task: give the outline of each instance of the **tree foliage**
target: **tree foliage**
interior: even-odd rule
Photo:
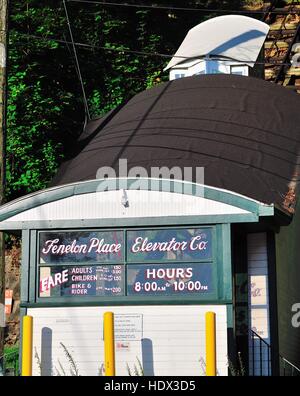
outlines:
[[[82,131],[85,119],[81,88],[76,69],[71,45],[60,41],[70,42],[70,38],[62,1],[58,0],[14,0],[11,5],[9,28],[8,104],[7,111],[7,175],[6,196],[8,200],[46,187],[56,171],[60,163],[71,156],[73,144]],[[213,15],[179,11],[114,7],[105,7],[98,5],[67,2],[75,42],[89,45],[85,46],[76,46],[81,72],[92,117],[101,116],[133,95],[168,78],[162,71],[169,59],[154,55],[156,53],[173,54],[190,28]],[[160,0],[157,4],[167,6],[182,6],[189,7],[204,6],[214,8],[238,8],[240,1],[218,1],[200,0],[182,1]],[[152,5],[152,2],[143,0],[135,1],[127,1],[127,3]],[[126,50],[142,51],[153,55],[145,56],[126,52]]]

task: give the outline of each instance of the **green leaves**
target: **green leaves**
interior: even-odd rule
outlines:
[[[85,115],[80,82],[76,71],[72,46],[58,42],[55,38],[65,41],[71,41],[61,1],[45,0],[13,0],[11,4],[9,41],[8,99],[7,116],[7,181],[6,196],[8,200],[33,191],[47,187],[62,161],[73,157],[77,137],[81,134]],[[168,60],[154,55],[158,53],[174,53],[189,29],[199,23],[206,15],[195,13],[174,12],[171,19],[169,9],[163,10],[116,7],[105,7],[97,5],[67,2],[75,42],[87,44],[94,48],[76,47],[86,94],[92,117],[101,116],[133,95],[168,79],[168,75],[162,71]],[[206,0],[193,0],[185,2],[185,6],[209,6],[213,2]],[[158,4],[168,6],[176,4],[169,0],[160,0]],[[148,56],[127,52],[131,50],[154,54]],[[214,0],[213,7],[223,6],[224,2]],[[149,5],[149,1],[141,0],[144,4]],[[98,47],[104,47],[111,50],[104,50]]]
[[[81,132],[84,119],[84,109],[80,84],[74,65],[74,56],[71,46],[58,43],[52,37],[70,41],[69,34],[61,2],[30,0],[25,1],[17,0],[12,3],[10,26],[7,125],[7,181],[6,196],[8,200],[27,193],[46,187],[64,158],[72,157],[74,143]],[[151,10],[135,10],[116,7],[106,8],[89,5],[85,6],[67,3],[75,41],[108,48],[118,51],[88,50],[77,47],[78,56],[91,114],[94,117],[101,116],[131,96],[160,81],[158,74],[163,65],[160,59],[153,57],[143,57],[128,53],[125,50],[134,50],[154,52],[161,50],[163,46],[162,24],[154,25]],[[161,21],[167,18],[163,15]]]

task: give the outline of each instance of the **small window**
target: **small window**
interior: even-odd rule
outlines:
[[[175,79],[178,79],[186,77],[185,76],[185,74],[183,73],[179,73],[175,74]]]
[[[232,74],[237,75],[243,75],[243,71],[232,71],[231,75]]]
[[[231,74],[245,76],[249,75],[248,74],[248,70],[247,66],[231,66]]]
[[[223,71],[220,70],[221,66],[219,62],[218,61],[210,60],[206,62],[206,74],[223,74]]]

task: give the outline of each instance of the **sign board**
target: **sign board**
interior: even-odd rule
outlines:
[[[200,229],[181,229],[147,230],[136,230],[127,232],[127,260],[131,262],[176,261],[185,261],[187,262],[212,259],[212,228],[202,228]],[[125,248],[123,231],[74,231],[72,232],[40,232],[40,264],[52,264],[75,263],[89,264],[90,262],[113,263],[123,263]]]
[[[204,296],[209,294],[209,298],[215,298],[218,289],[216,283],[216,267],[213,238],[213,226],[197,228],[182,228],[114,230],[50,231],[43,231],[39,233],[39,244],[38,265],[39,277],[37,294],[39,298],[80,297],[108,297],[129,296],[133,297],[144,296],[178,296],[191,295]]]
[[[269,337],[268,313],[268,312],[267,308],[258,308],[256,309],[251,309],[251,329],[262,338],[264,339],[268,339]]]
[[[127,295],[179,295],[195,293],[210,293],[213,291],[212,278],[212,265],[204,263],[194,264],[187,264],[168,264],[134,265],[132,264],[128,266],[127,281]]]
[[[105,296],[124,295],[124,266],[112,265],[114,266],[105,266],[66,266],[44,267],[40,267],[39,297],[62,297],[83,296],[87,297],[92,296]]]
[[[128,231],[127,236],[127,255],[129,263],[130,262],[178,261],[192,262],[212,259],[212,231],[209,227],[204,229],[180,229],[150,230],[140,230]]]
[[[76,263],[88,264],[91,262],[99,262],[104,263],[111,262],[118,263],[123,261],[124,248],[123,231],[75,231],[73,232],[41,232],[39,241],[40,245],[40,264],[46,263],[51,264]]]
[[[9,315],[11,312],[12,308],[12,304],[13,290],[9,289],[6,289],[5,292],[5,314]]]
[[[267,275],[251,275],[250,280],[251,278],[251,305],[259,306],[260,305],[267,305]]]
[[[126,342],[133,341],[141,341],[143,334],[143,314],[116,314],[114,318],[115,340],[118,341],[122,341]]]

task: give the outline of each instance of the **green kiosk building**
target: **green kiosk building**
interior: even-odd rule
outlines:
[[[103,333],[103,314],[109,310],[115,314],[116,375],[125,375],[141,362],[145,375],[205,375],[205,312],[216,312],[217,352],[217,375],[229,375],[241,365],[248,375],[273,375],[297,373],[300,365],[300,333],[296,309],[300,299],[300,220],[297,208],[297,190],[300,173],[300,98],[282,87],[248,76],[248,66],[235,65],[230,74],[212,74],[187,77],[175,73],[170,81],[143,92],[101,118],[90,121],[74,147],[74,156],[60,168],[50,187],[0,207],[0,230],[22,233],[21,313],[33,316],[34,375],[55,375],[63,369],[67,373],[69,363],[65,356],[65,347],[74,359],[81,375],[103,375],[104,352]]]
[[[22,262],[21,311],[34,317],[34,348],[42,363],[42,375],[48,375],[62,364],[66,365],[62,343],[77,362],[80,373],[98,375],[103,363],[103,347],[102,330],[104,312],[111,311],[115,313],[117,375],[127,375],[127,366],[134,367],[137,356],[142,363],[145,375],[203,375],[205,370],[205,348],[204,317],[206,311],[215,311],[217,320],[217,358],[219,375],[228,375],[228,366],[235,365],[238,351],[249,375],[278,374],[282,356],[297,366],[300,362],[299,328],[292,326],[292,306],[300,301],[299,230],[300,225],[296,205],[300,140],[297,126],[300,125],[299,97],[287,90],[255,78],[229,75],[207,75],[174,80],[138,94],[123,107],[102,118],[91,122],[77,145],[82,149],[60,169],[52,187],[6,204],[0,209],[1,230],[22,232]],[[193,175],[191,180],[177,180],[158,176],[167,169],[179,172],[203,167],[203,184]],[[117,178],[99,178],[101,171],[109,166],[116,171]],[[125,158],[128,169],[127,177],[117,174],[119,166],[122,172]],[[142,166],[147,174],[132,176],[137,166]],[[39,375],[39,368],[35,360],[34,374]]]

